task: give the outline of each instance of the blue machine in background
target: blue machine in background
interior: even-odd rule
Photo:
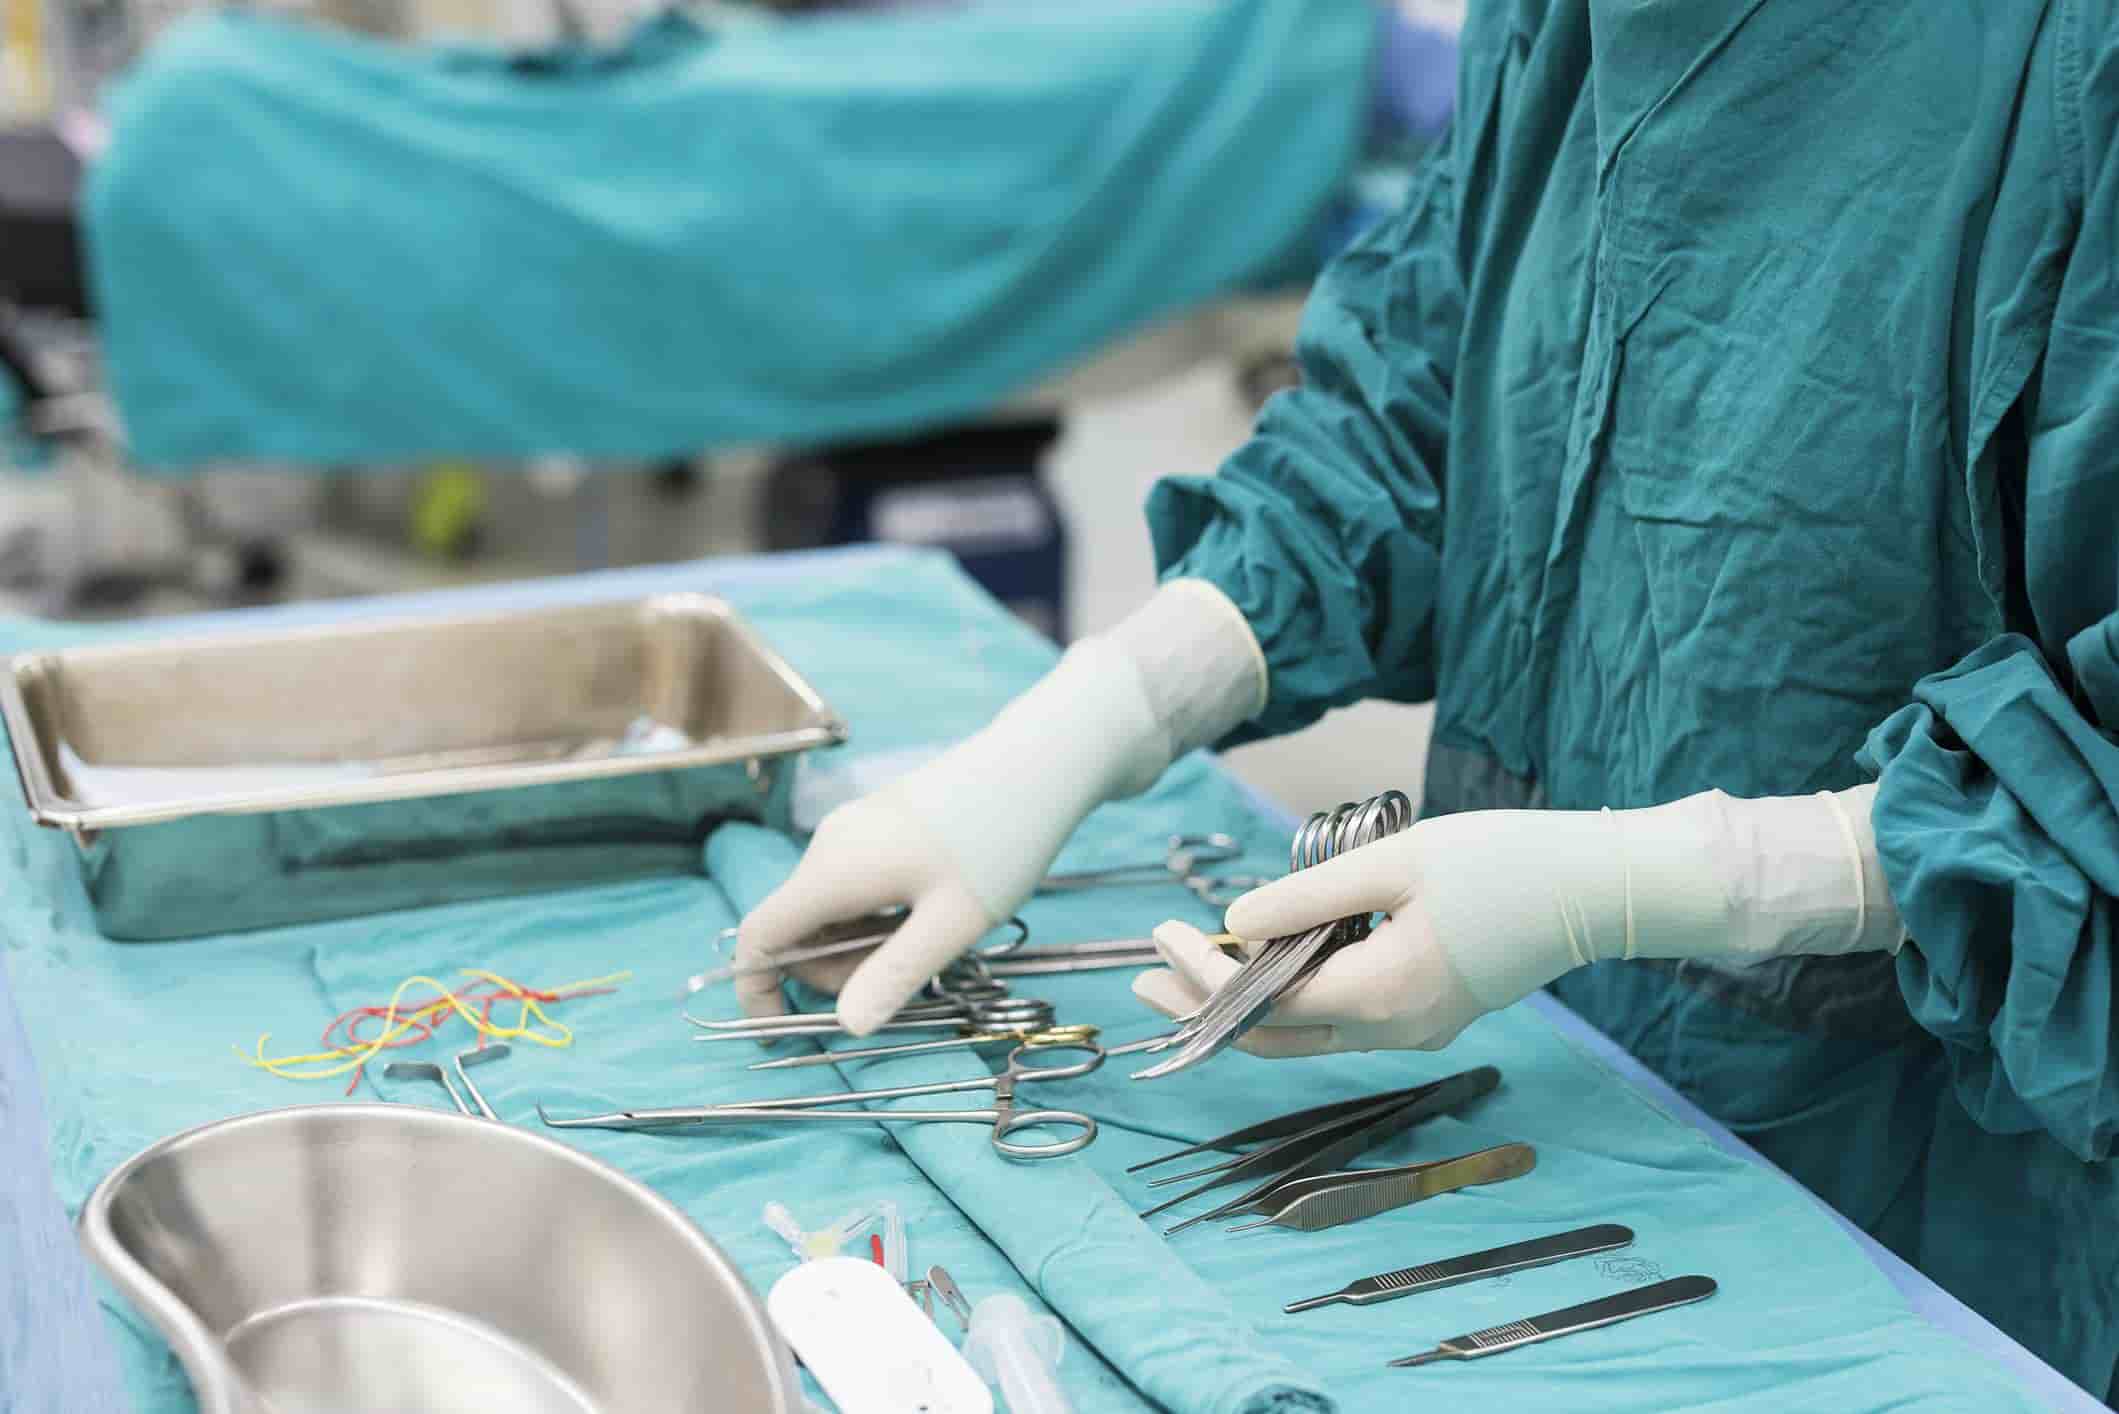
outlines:
[[[1044,460],[1061,434],[1058,419],[1040,418],[972,425],[916,439],[851,445],[782,460],[774,469],[767,490],[764,526],[769,549],[789,549],[879,541],[948,550],[981,586],[1048,637],[1065,641],[1067,534],[1064,518],[1043,477]]]

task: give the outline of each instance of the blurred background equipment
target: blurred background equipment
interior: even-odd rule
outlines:
[[[776,548],[886,540],[943,547],[1043,633],[1091,632],[1139,595],[1152,573],[1138,502],[1159,475],[1208,469],[1241,440],[1259,401],[1293,380],[1292,341],[1308,276],[1398,202],[1411,160],[1446,120],[1455,87],[1451,0],[1184,0],[1058,8],[1025,1],[657,6],[644,0],[277,0],[232,11],[178,0],[0,0],[0,531],[0,607],[95,619],[377,592]],[[1402,708],[1365,707],[1327,728],[1385,717],[1403,750]]]

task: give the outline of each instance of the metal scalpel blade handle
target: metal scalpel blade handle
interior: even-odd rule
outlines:
[[[1696,1302],[1714,1295],[1718,1288],[1712,1277],[1689,1275],[1444,1340],[1433,1350],[1389,1362],[1389,1367],[1406,1368],[1444,1359],[1479,1358]]]
[[[1506,1275],[1519,1271],[1630,1246],[1636,1234],[1629,1228],[1619,1224],[1600,1224],[1362,1278],[1335,1292],[1287,1304],[1283,1309],[1290,1314],[1340,1302],[1357,1305],[1376,1304],[1469,1281]]]

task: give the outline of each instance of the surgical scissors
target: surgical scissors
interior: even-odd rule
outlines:
[[[991,1145],[1005,1157],[1023,1160],[1054,1158],[1078,1152],[1094,1140],[1099,1129],[1094,1118],[1074,1110],[1016,1109],[1015,1102],[1018,1085],[1087,1076],[1101,1065],[1105,1053],[1092,1041],[1069,1041],[1057,1044],[1023,1043],[1009,1055],[1003,1072],[978,1078],[864,1091],[837,1092],[740,1104],[624,1110],[570,1119],[555,1119],[539,1105],[539,1116],[548,1127],[654,1130],[702,1125],[814,1122],[921,1123],[975,1123],[991,1125]],[[991,1088],[994,1104],[984,1109],[948,1110],[827,1109],[822,1106],[948,1094]],[[1067,1138],[1041,1144],[1017,1142],[1009,1136],[1040,1125],[1078,1130]],[[1049,1066],[1030,1064],[1025,1058],[1049,1050],[1085,1052],[1087,1059],[1073,1064]]]
[[[1225,863],[1241,856],[1244,846],[1225,833],[1197,835],[1183,834],[1170,837],[1160,861],[1046,875],[1036,887],[1041,894],[1099,888],[1178,882],[1211,907],[1225,907],[1250,890],[1271,881],[1263,877],[1244,875],[1217,875],[1204,872],[1202,866]],[[986,951],[988,956],[1004,955],[1006,948]]]

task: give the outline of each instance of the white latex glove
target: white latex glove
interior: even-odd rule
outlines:
[[[1509,1005],[1580,965],[1617,958],[1687,958],[1745,964],[1788,955],[1898,949],[1905,933],[1877,859],[1870,814],[1873,785],[1835,794],[1741,800],[1713,791],[1651,809],[1600,812],[1490,811],[1438,817],[1250,892],[1227,911],[1227,930],[1245,938],[1285,937],[1338,917],[1377,912],[1389,915],[1367,940],[1341,950],[1238,1045],[1258,1055],[1289,1056],[1348,1050],[1440,1048],[1477,1017]],[[1155,934],[1170,969],[1141,975],[1135,993],[1166,1015],[1190,1011],[1238,967],[1194,928],[1170,922]]]
[[[826,924],[892,905],[910,905],[911,913],[887,944],[865,955],[824,959],[790,969],[807,983],[839,993],[838,1018],[855,1035],[869,1034],[922,985],[1029,897],[1070,834],[1097,803],[1146,789],[1179,754],[1218,739],[1262,708],[1266,689],[1263,656],[1237,608],[1211,584],[1174,580],[1112,632],[1076,643],[1048,677],[1002,711],[987,728],[875,794],[836,809],[821,822],[796,872],[742,922],[737,951],[738,962],[770,961]],[[784,1011],[778,971],[738,976],[739,998],[752,1014]]]

